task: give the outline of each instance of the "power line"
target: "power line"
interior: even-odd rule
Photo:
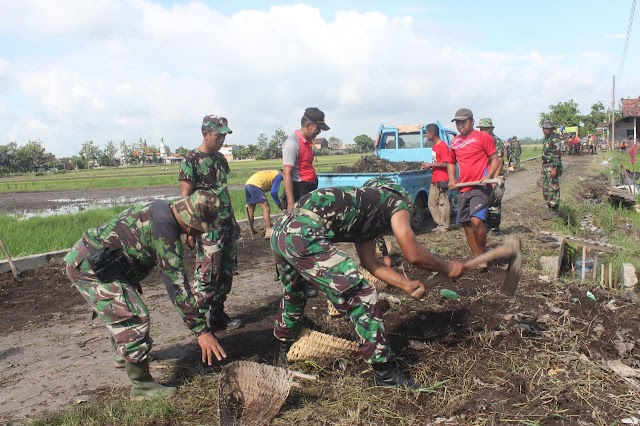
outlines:
[[[635,12],[636,0],[633,0],[632,3],[626,37],[622,56],[619,68],[618,75],[619,80],[623,69],[626,57],[628,46],[629,41]]]

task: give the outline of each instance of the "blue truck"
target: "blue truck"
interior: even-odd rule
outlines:
[[[389,177],[402,186],[414,197],[415,207],[412,217],[412,227],[416,230],[421,229],[425,224],[428,211],[427,203],[432,174],[431,170],[416,170],[412,171],[357,173],[318,173],[318,187],[322,188],[338,186],[362,186],[369,178],[381,176]],[[375,142],[375,156],[394,162],[406,161],[415,162],[432,162],[432,144],[426,139],[426,125],[419,124],[415,125],[391,126],[380,125]],[[438,122],[436,122],[440,130],[440,138],[448,144],[456,134],[455,131],[445,128]],[[451,191],[452,201],[456,200],[452,191]],[[452,213],[456,205],[452,203]]]

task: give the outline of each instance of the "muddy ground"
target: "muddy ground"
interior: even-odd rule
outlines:
[[[435,290],[425,300],[415,301],[394,290],[388,291],[403,302],[385,314],[392,346],[406,372],[426,384],[447,383],[443,390],[415,398],[394,398],[395,409],[405,414],[404,423],[431,424],[439,419],[450,419],[449,424],[532,424],[547,425],[614,424],[640,410],[640,386],[634,378],[623,378],[612,372],[611,363],[620,361],[633,368],[640,367],[640,307],[622,299],[612,290],[578,284],[570,279],[557,283],[545,282],[536,259],[543,254],[553,254],[558,248],[539,239],[550,224],[537,219],[545,209],[536,184],[539,177],[539,164],[528,162],[524,171],[508,175],[503,216],[503,235],[515,235],[523,238],[524,272],[518,295],[514,300],[501,295],[499,289],[506,273],[500,266],[492,266],[488,273],[470,272],[461,279],[444,285],[460,294],[460,300],[443,300]],[[128,383],[125,373],[112,367],[113,356],[103,324],[91,320],[90,310],[64,276],[62,265],[58,264],[28,272],[16,282],[9,274],[0,275],[0,424],[11,420],[20,423],[39,414],[124,391]],[[280,293],[267,240],[243,238],[239,245],[239,272],[227,304],[229,312],[244,319],[246,328],[218,333],[230,359],[272,363],[275,347],[271,332]],[[141,284],[152,316],[153,372],[158,379],[180,385],[196,374],[217,374],[221,367],[203,368],[198,365],[199,348],[170,303],[158,276],[154,273]],[[304,413],[308,424],[344,423],[322,407],[340,395],[339,380],[331,368],[311,371],[320,374],[320,382],[295,390],[273,423],[288,424],[301,419],[295,413]],[[428,229],[419,235],[419,241],[446,258],[470,257],[461,228],[444,234],[429,234]],[[326,299],[321,296],[309,301],[306,311],[308,326],[348,339],[350,332],[345,321],[326,316]],[[340,376],[362,381],[364,387],[370,386],[366,365],[354,355]],[[588,168],[589,157],[566,158],[564,181],[580,177]],[[396,266],[413,278],[426,279],[428,274],[400,261]],[[213,411],[199,415],[201,424],[216,422]],[[490,236],[489,247],[499,245],[504,236]],[[588,289],[596,296],[594,301],[585,296]]]

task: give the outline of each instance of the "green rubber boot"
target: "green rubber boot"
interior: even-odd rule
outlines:
[[[125,368],[125,361],[123,357],[117,352],[117,344],[114,337],[110,334],[109,339],[112,346],[116,352],[114,360],[114,367],[120,369]]]
[[[147,358],[145,360],[138,363],[133,363],[125,362],[125,369],[128,376],[132,382],[132,386],[130,396],[132,400],[139,400],[150,399],[156,397],[165,397],[170,396],[176,392],[178,388],[174,387],[164,386],[155,382],[150,373],[149,368],[149,362]]]

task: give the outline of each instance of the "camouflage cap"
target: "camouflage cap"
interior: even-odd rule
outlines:
[[[413,208],[413,203],[411,195],[400,185],[390,178],[382,176],[378,176],[380,177],[375,177],[368,180],[362,186],[366,188],[371,188],[386,189],[399,195],[406,201],[410,208]]]
[[[204,190],[198,190],[189,196],[178,199],[172,204],[176,212],[181,221],[191,228],[195,229],[204,233],[208,232],[213,226],[218,211],[221,205],[219,198],[213,192]]]
[[[478,128],[493,128],[495,127],[492,122],[492,119],[490,118],[481,118],[479,121]]]
[[[554,123],[550,120],[547,120],[543,122],[541,126],[544,130],[545,129],[549,128],[554,129],[555,127]]]
[[[512,139],[513,140],[518,140],[517,136],[516,135],[512,136],[511,140]]]
[[[213,115],[208,115],[203,118],[202,125],[202,131],[208,130],[212,130],[219,134],[232,134],[232,130],[228,126],[228,120],[224,117]]]

